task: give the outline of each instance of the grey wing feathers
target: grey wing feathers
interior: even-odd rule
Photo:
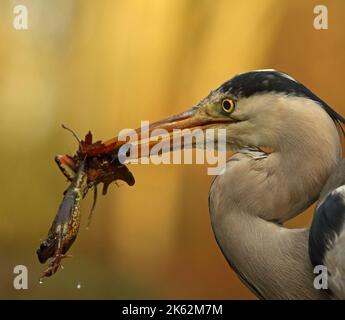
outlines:
[[[309,235],[309,255],[313,266],[319,265],[323,265],[327,267],[328,275],[328,286],[333,296],[339,299],[345,299],[345,184],[329,192],[318,206],[315,212]]]

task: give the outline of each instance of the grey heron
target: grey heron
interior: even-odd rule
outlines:
[[[234,152],[226,164],[225,172],[214,179],[209,192],[209,208],[212,226],[217,243],[229,264],[248,288],[262,299],[345,299],[345,163],[342,159],[341,141],[342,125],[345,119],[303,85],[287,74],[273,70],[258,70],[237,75],[220,86],[189,110],[152,124],[150,130],[163,128],[171,132],[175,128],[225,128],[227,146]],[[285,222],[300,214],[319,199],[310,228],[291,229],[284,226]],[[328,272],[328,290],[314,288],[314,276],[313,269],[314,265],[324,265]]]

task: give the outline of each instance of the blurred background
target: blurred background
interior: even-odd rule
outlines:
[[[77,145],[70,133],[61,129],[62,122],[83,136],[90,128],[96,138],[106,140],[116,135],[121,129],[138,127],[141,120],[154,121],[192,106],[217,86],[235,74],[253,69],[274,68],[287,72],[307,86],[341,113],[345,114],[344,84],[345,58],[345,4],[343,0],[321,1],[328,7],[329,29],[318,31],[313,28],[314,8],[320,1],[232,0],[115,0],[111,1],[73,0],[26,0],[14,1],[2,0],[0,4],[0,178],[0,298],[33,299],[37,298],[58,299],[81,298],[105,299],[146,298],[183,299],[191,298],[220,299],[255,299],[227,264],[216,244],[210,225],[207,200],[211,177],[207,175],[205,165],[134,165],[130,167],[136,179],[136,186],[111,186],[107,196],[99,198],[93,222],[89,230],[85,230],[85,223],[92,201],[90,194],[82,204],[83,225],[70,252],[74,257],[64,262],[65,268],[40,285],[38,279],[46,266],[39,264],[35,252],[41,240],[45,238],[67,184],[53,160],[57,153],[75,153]],[[13,267],[20,264],[27,265],[29,272],[29,289],[16,291],[13,287]],[[29,30],[13,29],[13,7],[18,4],[27,5],[29,17]],[[310,211],[288,223],[293,227],[309,225]]]

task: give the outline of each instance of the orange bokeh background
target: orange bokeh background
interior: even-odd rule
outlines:
[[[39,286],[38,279],[45,266],[39,264],[34,251],[46,234],[60,202],[67,183],[52,160],[57,153],[75,153],[76,141],[59,126],[64,123],[82,135],[91,129],[96,139],[107,139],[116,135],[121,129],[138,127],[142,120],[154,121],[192,106],[221,83],[237,73],[253,69],[274,68],[287,72],[307,86],[341,113],[345,114],[345,101],[342,94],[345,65],[345,2],[341,0],[323,1],[329,10],[329,30],[315,30],[313,26],[315,1],[277,0],[180,0],[62,1],[24,0],[19,3],[26,5],[29,13],[29,29],[20,31],[13,28],[13,8],[19,1],[0,1],[0,118],[1,172],[0,231],[0,298],[51,298],[64,299],[75,298],[112,299],[116,298],[203,299],[255,299],[229,267],[216,244],[210,224],[208,210],[208,191],[212,177],[207,175],[205,165],[134,165],[130,167],[137,181],[134,187],[112,185],[106,197],[100,197],[90,230],[81,229],[77,240],[71,250],[74,258],[65,262],[65,268]],[[29,272],[29,289],[17,291],[13,287],[13,267],[19,264],[27,265]],[[288,223],[292,227],[309,225],[311,211]],[[92,200],[89,195],[82,205],[84,226]]]

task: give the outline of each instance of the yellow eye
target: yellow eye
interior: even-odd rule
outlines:
[[[234,111],[235,107],[235,101],[234,101],[231,99],[224,99],[222,102],[222,106],[223,110],[227,113],[230,113]]]

